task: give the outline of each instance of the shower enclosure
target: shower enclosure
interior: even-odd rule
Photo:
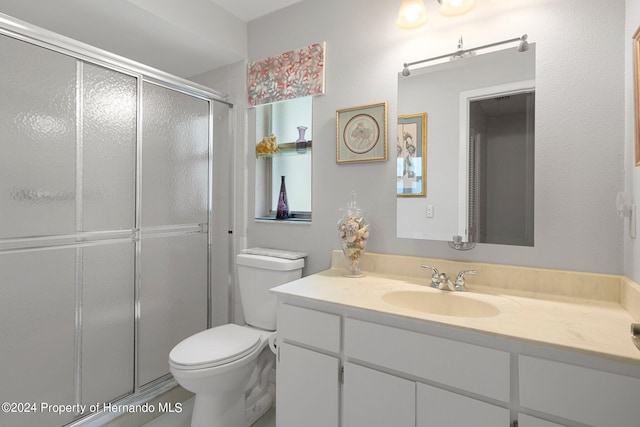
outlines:
[[[214,116],[226,116],[230,107],[220,96],[176,78],[172,78],[64,39],[37,32],[0,28],[0,283],[0,400],[12,404],[0,413],[0,425],[27,426],[61,426],[87,415],[91,405],[104,404],[140,392],[169,378],[168,352],[181,340],[209,326],[211,299],[212,202],[211,198],[213,145]],[[51,411],[54,405],[75,405],[61,414]]]

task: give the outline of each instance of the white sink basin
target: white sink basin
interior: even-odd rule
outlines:
[[[419,290],[402,290],[388,292],[382,296],[383,301],[389,304],[402,308],[432,314],[439,315],[463,317],[490,317],[498,315],[500,312],[499,308],[487,302],[479,300],[460,292]]]

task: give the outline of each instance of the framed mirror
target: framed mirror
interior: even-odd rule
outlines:
[[[421,197],[397,197],[397,237],[404,238],[451,241],[454,236],[462,236],[462,240],[488,243],[533,246],[534,155],[535,151],[534,125],[535,109],[535,45],[531,44],[527,52],[518,52],[516,48],[505,49],[454,60],[448,60],[412,71],[410,76],[398,76],[398,116],[427,114],[429,124],[426,130],[425,177],[425,195]],[[529,135],[520,134],[521,129],[532,131]],[[519,114],[516,109],[525,110],[528,115]]]

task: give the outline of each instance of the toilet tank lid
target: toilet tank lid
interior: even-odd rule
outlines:
[[[293,260],[304,258],[309,255],[306,253],[269,248],[257,247],[250,248],[241,250],[241,253],[245,254],[260,255],[286,259]]]
[[[295,260],[274,257],[261,255],[245,254],[238,254],[236,261],[238,265],[248,266],[257,268],[281,271],[287,271],[304,268],[304,258],[294,259]]]

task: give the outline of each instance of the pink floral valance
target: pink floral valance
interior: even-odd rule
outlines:
[[[248,65],[248,104],[252,106],[306,96],[324,94],[325,42],[315,44],[299,49],[290,51],[282,54],[251,62]]]

